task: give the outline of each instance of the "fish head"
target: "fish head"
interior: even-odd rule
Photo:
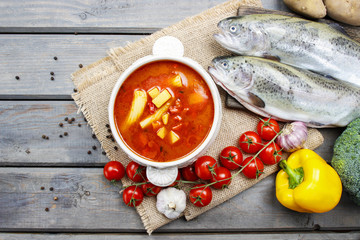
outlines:
[[[218,28],[219,28],[221,32],[217,34],[214,34],[214,37],[217,42],[225,48],[235,53],[242,55],[251,55],[260,56],[261,53],[266,51],[266,49],[269,45],[267,42],[267,38],[265,34],[260,25],[246,19],[246,17],[230,17],[220,21],[218,24]]]
[[[210,66],[208,70],[210,74],[216,83],[221,86],[227,91],[245,91],[252,86],[253,83],[251,67],[249,63],[245,58],[240,56],[232,57],[222,56],[224,57],[217,57],[212,60],[213,67]]]

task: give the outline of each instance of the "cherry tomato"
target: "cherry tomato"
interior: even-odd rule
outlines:
[[[202,184],[197,184],[191,189],[189,194],[190,202],[194,204],[194,205],[198,207],[202,207],[206,206],[211,202],[212,198],[212,192],[210,188],[211,187],[203,187],[206,185]]]
[[[259,177],[263,172],[264,168],[264,166],[260,159],[255,157],[253,161],[253,157],[248,157],[242,162],[242,166],[246,166],[243,170],[242,172],[246,177],[254,179]],[[247,163],[250,162],[249,164]]]
[[[201,179],[206,180],[210,180],[215,170],[218,166],[216,161],[213,157],[209,156],[203,156],[199,158],[198,158],[195,163],[195,172],[197,176]]]
[[[153,196],[157,195],[160,192],[162,188],[153,184],[149,182],[150,183],[148,183],[141,185],[142,190],[145,195],[150,197]]]
[[[260,120],[257,126],[257,131],[261,138],[265,140],[272,140],[280,130],[279,125],[276,121],[270,118],[263,118],[265,119],[260,119]]]
[[[268,165],[272,165],[277,163],[281,160],[282,156],[282,152],[280,147],[274,142],[272,143],[259,153],[259,156],[263,163]]]
[[[146,179],[146,167],[142,166],[141,166],[137,163],[133,161],[132,161],[127,165],[126,169],[126,173],[129,178],[130,179],[135,182],[144,182]]]
[[[175,182],[168,186],[171,187],[176,187],[177,186],[179,182],[177,181],[181,180],[181,177],[180,172],[178,169],[178,174],[176,180],[174,181]]]
[[[217,189],[221,189],[225,188],[231,183],[231,179],[228,178],[231,178],[231,173],[227,168],[223,167],[217,167],[219,168],[215,169],[215,176],[214,174],[210,182],[217,182],[211,186]]]
[[[261,139],[259,135],[255,132],[251,131],[247,131],[240,136],[239,143],[240,147],[244,152],[249,153],[255,153],[259,151],[263,146],[261,142]]]
[[[122,179],[124,177],[125,173],[125,169],[123,165],[120,162],[116,161],[109,161],[105,166],[103,170],[103,171],[105,178],[109,180],[110,181],[118,181]]]
[[[195,181],[199,179],[195,172],[195,167],[193,163],[192,165],[185,167],[181,169],[181,173],[183,178],[188,181]]]
[[[220,155],[220,161],[223,166],[230,170],[234,170],[240,167],[243,160],[243,156],[240,150],[236,147],[232,146],[228,146],[223,149]]]
[[[123,199],[124,203],[128,206],[133,207],[140,205],[142,203],[144,195],[140,186],[128,186],[123,192]]]

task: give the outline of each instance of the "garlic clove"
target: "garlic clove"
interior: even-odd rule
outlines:
[[[186,204],[186,195],[184,191],[176,189],[176,188],[171,187],[161,190],[160,192],[157,196],[157,199],[156,206],[159,212],[163,213],[167,218],[172,219],[179,217],[181,213],[185,210]]]

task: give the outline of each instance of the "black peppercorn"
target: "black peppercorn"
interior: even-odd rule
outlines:
[[[90,150],[86,153],[90,155],[92,152]]]
[[[77,92],[77,89],[75,88],[72,90],[75,92]]]
[[[45,208],[45,211],[48,212],[49,210],[49,208]]]
[[[46,139],[46,136],[44,135],[41,136],[43,137],[41,138]]]
[[[110,127],[109,124],[104,125],[108,128]]]
[[[95,150],[98,148],[94,145],[93,147],[92,145],[92,149]]]
[[[53,81],[54,79],[54,77],[49,78]]]
[[[40,189],[43,190],[46,188],[42,186]]]
[[[81,123],[80,124],[79,122],[78,127],[81,127]]]
[[[92,134],[92,138],[95,139],[96,139],[96,135],[94,134]]]
[[[55,56],[54,59],[55,60],[59,59]]]
[[[46,140],[49,140],[49,138],[50,137],[46,136]]]
[[[64,136],[68,136],[68,132],[64,132]]]
[[[107,132],[110,133],[111,133],[111,129],[108,129]]]
[[[70,125],[72,122],[72,120],[70,119],[67,121]]]
[[[114,148],[117,152],[118,148],[117,145],[116,147],[115,145]]]
[[[59,123],[59,126],[62,127],[63,127],[63,123]]]
[[[52,191],[55,189],[52,187],[50,187],[49,190]]]
[[[15,79],[18,80],[21,78],[19,76],[15,76]]]
[[[84,66],[81,64],[79,64],[79,68],[82,68]]]
[[[65,116],[64,121],[68,121],[68,117],[66,117]]]
[[[64,137],[62,136],[64,135],[59,135],[60,138]]]
[[[103,153],[101,154],[106,155],[106,152],[104,151],[101,152]]]
[[[54,75],[54,72],[50,72],[50,75]]]
[[[71,118],[71,121],[75,121],[76,120],[73,116],[73,118]]]

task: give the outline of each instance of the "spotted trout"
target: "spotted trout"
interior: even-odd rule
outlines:
[[[349,83],[328,78],[310,71],[294,67],[274,61],[262,58],[242,56],[231,56],[229,57],[217,57],[212,61],[213,67],[209,66],[209,72],[216,83],[226,90],[229,94],[239,101],[244,107],[255,113],[265,117],[272,117],[280,121],[301,121],[305,123],[309,126],[318,128],[325,127],[336,127],[345,126],[354,119],[360,116],[360,88],[354,85]]]
[[[242,55],[273,58],[277,59],[283,63],[309,70],[340,80],[349,82],[360,86],[360,44],[330,25],[294,17],[271,14],[255,14],[228,18],[219,22],[218,26],[221,32],[214,35],[215,40],[227,49],[235,53]]]

